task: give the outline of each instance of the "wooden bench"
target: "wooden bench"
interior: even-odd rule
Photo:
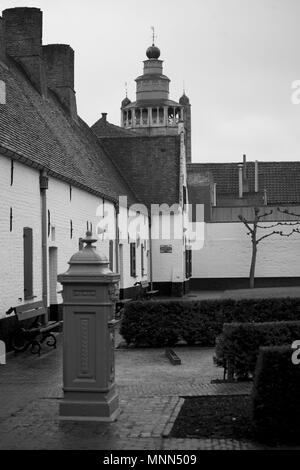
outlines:
[[[41,344],[48,340],[46,344],[50,347],[56,348],[56,337],[52,332],[60,327],[63,321],[55,321],[46,323],[47,319],[47,308],[44,306],[42,300],[37,302],[29,303],[10,308],[6,313],[8,315],[14,312],[17,319],[17,326],[12,337],[12,346],[15,352],[21,352],[26,350],[30,347],[32,353],[40,355],[41,348]],[[35,319],[29,328],[24,327],[21,322],[25,320],[29,320],[31,319]],[[44,323],[40,323],[40,317],[44,317]]]
[[[146,299],[150,299],[152,298],[160,292],[157,290],[148,290],[148,289],[150,285],[148,281],[147,280],[145,281],[141,281],[140,283],[142,290],[143,288],[143,293]]]

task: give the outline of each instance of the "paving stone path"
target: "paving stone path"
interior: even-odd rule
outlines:
[[[212,379],[222,378],[222,370],[214,366],[212,360],[213,350],[209,349],[184,347],[175,349],[182,360],[182,365],[173,367],[165,356],[164,349],[116,350],[116,378],[120,399],[120,415],[115,423],[91,423],[63,422],[58,420],[58,407],[62,394],[62,354],[60,337],[58,344],[56,351],[44,349],[40,358],[26,353],[16,357],[9,357],[6,365],[0,367],[0,386],[1,394],[0,417],[0,449],[56,449],[153,450],[256,449],[264,447],[248,442],[217,439],[176,439],[167,437],[184,401],[183,396],[204,395],[247,394],[251,389],[251,384],[247,383],[231,384],[211,383]]]

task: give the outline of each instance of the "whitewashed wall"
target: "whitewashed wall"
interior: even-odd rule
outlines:
[[[88,226],[92,225],[93,234],[96,238],[97,223],[101,220],[97,214],[97,210],[99,215],[103,215],[103,200],[92,194],[72,186],[72,196],[70,200],[70,185],[51,177],[50,176],[47,194],[47,203],[50,214],[51,228],[48,243],[48,247],[57,247],[58,267],[58,274],[65,272],[68,267],[68,262],[70,258],[79,248],[79,238],[84,237]],[[102,253],[109,259],[109,242],[105,234],[100,236],[96,244],[98,250]],[[111,210],[114,214],[114,207],[112,203],[106,201],[105,206],[107,210]],[[71,239],[70,224],[70,220],[72,220],[73,228],[73,233]],[[114,250],[114,270],[116,266],[115,248]],[[61,291],[61,287],[58,283],[57,291]],[[61,302],[61,296],[58,294],[58,302]],[[115,223],[112,231],[115,235]],[[114,216],[111,221],[114,223]]]
[[[192,255],[192,274],[193,278],[215,278],[248,277],[249,273],[251,257],[251,241],[249,236],[247,236],[247,230],[242,223],[211,223],[205,225],[205,240],[203,249],[194,251]],[[300,276],[300,236],[296,234],[289,238],[282,237],[275,235],[264,240],[258,246],[258,251],[256,269],[256,277],[295,277]],[[259,230],[258,236],[268,233],[264,230]]]
[[[1,226],[0,237],[0,318],[4,316],[9,307],[24,304],[23,253],[23,227],[29,227],[33,229],[33,292],[34,298],[27,302],[42,300],[42,245],[41,222],[41,199],[39,183],[40,172],[15,161],[13,182],[11,186],[11,159],[0,155],[0,222]],[[79,248],[79,238],[84,237],[87,230],[87,223],[92,224],[93,234],[97,239],[97,225],[103,216],[103,199],[73,186],[70,199],[70,185],[53,177],[49,177],[49,186],[47,192],[47,208],[50,212],[50,230],[47,238],[48,248],[48,301],[50,297],[49,289],[51,285],[51,303],[55,298],[56,293],[58,304],[62,301],[61,294],[57,294],[61,289],[60,283],[53,287],[57,275],[53,271],[53,258],[49,259],[49,252],[57,254],[57,274],[65,272],[68,268],[68,262],[70,258]],[[121,277],[121,288],[129,288],[137,281],[149,279],[149,224],[146,216],[147,237],[137,242],[136,255],[136,277],[131,277],[130,272],[130,245],[127,237],[121,241],[123,262],[117,264],[117,255],[120,251],[114,239],[114,249],[113,253],[114,271],[119,270]],[[112,214],[112,226],[110,234],[106,233],[98,236],[97,249],[109,259],[109,238],[113,239],[116,233],[115,207],[112,203],[104,201],[104,209]],[[144,252],[144,273],[142,277],[141,248],[142,242],[146,248]],[[13,210],[13,227],[10,233],[10,206]],[[120,212],[127,217],[127,208],[120,207]],[[73,231],[71,239],[70,220],[72,220]]]
[[[9,307],[24,303],[23,264],[23,227],[29,227],[33,229],[33,294],[37,297],[33,300],[41,300],[42,292],[42,275],[41,224],[41,208],[39,182],[39,172],[14,161],[14,174],[13,183],[11,186],[11,160],[5,157],[0,155],[0,317],[4,317],[6,312]],[[12,231],[10,233],[10,207],[12,207],[13,222],[12,227]]]
[[[120,288],[125,289],[133,287],[134,283],[143,280],[150,280],[149,257],[150,259],[149,248],[149,224],[148,217],[141,215],[145,228],[145,233],[136,244],[136,276],[131,276],[130,269],[130,240],[128,240],[128,226],[124,227],[124,231],[120,230],[119,262],[119,268],[121,277]],[[119,220],[126,218],[128,223],[127,215],[132,218],[136,213],[129,208],[129,212],[127,207],[120,206],[120,213]],[[142,243],[145,247],[144,254],[144,272],[142,276],[141,248]]]
[[[184,254],[185,249],[183,241],[183,233],[182,229],[183,225],[183,219],[181,214],[171,215],[171,220],[175,219],[174,223],[178,228],[178,236],[181,229],[181,238],[174,234],[172,230],[170,230],[170,238],[164,237],[157,239],[157,234],[161,235],[160,228],[162,223],[167,223],[169,216],[167,215],[152,215],[152,253],[153,275],[153,282],[183,282],[185,279]],[[160,245],[172,245],[172,253],[160,253]]]

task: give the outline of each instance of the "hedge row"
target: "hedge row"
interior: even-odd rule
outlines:
[[[252,394],[252,415],[254,431],[259,440],[275,444],[279,442],[299,443],[300,429],[300,364],[294,365],[291,360],[292,354],[292,348],[287,346],[280,347],[271,347],[261,348],[257,363]]]
[[[214,346],[216,337],[221,334],[224,323],[239,322],[262,322],[284,320],[300,320],[300,299],[288,298],[279,298],[275,299],[248,299],[238,300],[228,299],[224,300],[186,301],[182,300],[138,301],[126,303],[121,329],[121,333],[127,343],[137,346],[171,346],[181,339],[185,340],[190,345],[197,344],[203,346]]]
[[[278,322],[250,323],[238,323],[224,324],[223,331],[216,341],[216,361],[218,365],[227,366],[227,372],[230,366],[230,373],[237,378],[247,378],[254,374],[256,364],[260,346],[277,346],[286,344],[291,345],[294,340],[300,339],[300,321],[280,321]]]

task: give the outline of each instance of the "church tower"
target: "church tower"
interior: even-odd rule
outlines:
[[[143,75],[136,78],[136,101],[131,102],[127,96],[123,100],[121,104],[121,127],[132,130],[139,134],[151,136],[174,135],[178,134],[178,126],[179,122],[184,122],[186,141],[186,156],[187,162],[191,162],[191,108],[188,97],[183,94],[178,103],[169,99],[169,87],[170,79],[163,74],[163,61],[159,59],[160,55],[160,50],[154,43],[154,34],[153,36],[153,44],[147,49],[146,54],[147,58],[144,63]]]

